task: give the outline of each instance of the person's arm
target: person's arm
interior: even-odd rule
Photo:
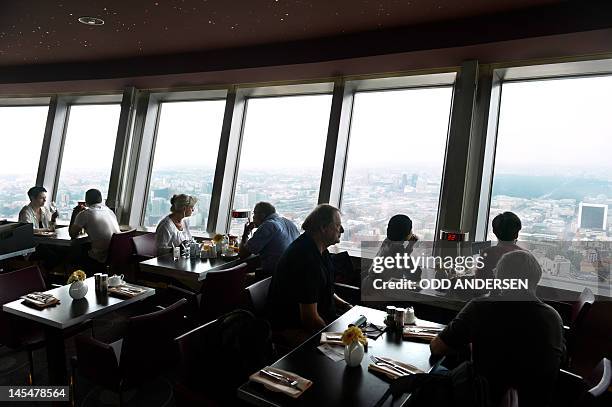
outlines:
[[[477,320],[476,312],[477,306],[475,302],[471,300],[447,326],[444,330],[433,339],[430,344],[430,350],[433,356],[442,356],[461,349],[472,341],[474,326]]]
[[[325,322],[318,313],[317,308],[317,303],[308,304],[304,304],[300,303],[299,306],[301,322],[303,327],[308,330],[313,331],[318,331],[326,326]]]
[[[29,207],[25,207],[20,211],[19,216],[18,218],[19,222],[28,223],[30,223],[36,226],[38,226],[34,224],[36,223],[35,217],[33,215],[33,211],[29,210]]]
[[[334,293],[334,299],[336,308],[345,312],[349,310],[354,306],[352,305],[338,296],[338,295]]]
[[[83,209],[77,210],[78,207],[74,209],[78,213],[74,216],[72,216],[73,221],[69,227],[69,233],[70,237],[74,239],[78,237],[81,231],[85,226],[85,221],[83,211]]]
[[[239,253],[242,258],[247,257],[252,253],[259,254],[262,250],[269,242],[277,232],[273,224],[268,222],[265,222],[259,226],[250,239],[248,237],[248,233],[252,230],[254,226],[249,226],[250,224],[245,225],[245,227],[241,243]]]
[[[171,244],[173,239],[173,234],[166,225],[164,220],[156,227],[156,243],[158,254],[164,254],[170,252],[172,248]]]
[[[451,348],[438,336],[437,336],[431,341],[430,346],[430,350],[432,355],[435,356],[443,356],[451,352]]]

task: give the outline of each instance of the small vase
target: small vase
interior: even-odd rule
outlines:
[[[70,285],[69,290],[69,294],[72,298],[76,300],[81,299],[85,297],[88,291],[88,288],[87,283],[86,285],[84,281],[75,281]]]
[[[364,347],[359,341],[355,341],[345,347],[344,352],[344,357],[346,362],[349,367],[354,367],[359,366],[364,356]]]

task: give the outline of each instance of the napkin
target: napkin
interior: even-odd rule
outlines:
[[[430,341],[434,339],[437,335],[439,333],[444,329],[442,328],[422,327],[408,326],[403,327],[403,339],[417,339],[421,340]]]
[[[142,288],[133,286],[126,284],[110,287],[108,289],[109,295],[111,295],[120,298],[131,298],[141,294],[145,292],[146,290]]]
[[[377,363],[373,362],[368,366],[368,370],[384,374],[389,378],[393,380],[399,377],[405,376],[409,374],[401,374],[395,370],[391,367],[383,363]],[[424,373],[423,371],[412,365],[389,358],[383,357],[378,358],[402,367],[408,370],[413,374],[418,373]]]
[[[343,333],[339,332],[324,332],[322,333],[321,334],[320,343],[323,344],[325,343],[333,345],[339,345],[344,346],[344,344],[341,339]]]
[[[283,393],[293,398],[297,398],[312,385],[312,381],[304,378],[294,373],[268,366],[261,370],[266,370],[281,374],[282,375],[298,382],[297,388],[292,387],[276,381],[263,375],[258,371],[252,374],[249,379],[254,382],[260,383],[270,390]]]
[[[34,292],[20,297],[20,298],[24,299],[24,304],[33,306],[40,309],[56,305],[61,301],[49,293],[39,292]]]

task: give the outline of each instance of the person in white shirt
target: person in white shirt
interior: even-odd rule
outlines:
[[[47,190],[41,186],[34,186],[27,191],[30,200],[29,204],[23,207],[19,213],[19,222],[29,223],[33,224],[33,229],[42,231],[49,230],[52,222],[54,222],[58,215],[57,211],[51,213],[51,210],[45,206],[47,195]]]
[[[172,197],[170,201],[171,205],[171,213],[160,221],[156,229],[156,239],[158,254],[162,254],[171,252],[173,246],[180,246],[182,242],[191,240],[192,238],[187,221],[187,218],[192,215],[195,206],[197,202],[197,198],[183,194],[179,194]]]
[[[102,203],[102,195],[100,191],[96,189],[91,189],[86,192],[85,198],[86,206],[78,205],[74,210],[77,214],[73,217],[74,221],[70,226],[69,233],[72,238],[76,238],[84,228],[88,235],[91,243],[91,248],[88,253],[89,257],[99,263],[105,263],[107,258],[108,248],[113,234],[121,232],[116,216],[113,211]]]

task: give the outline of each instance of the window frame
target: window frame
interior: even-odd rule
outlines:
[[[503,89],[503,85],[507,83],[549,80],[558,80],[589,77],[612,76],[612,59],[602,58],[577,61],[503,67],[497,67],[493,66],[491,82],[491,93],[488,120],[484,136],[485,144],[484,161],[483,159],[480,193],[478,200],[478,206],[477,217],[474,221],[475,237],[478,242],[486,240],[490,224],[490,210],[493,182],[495,174],[495,162],[500,111]]]

